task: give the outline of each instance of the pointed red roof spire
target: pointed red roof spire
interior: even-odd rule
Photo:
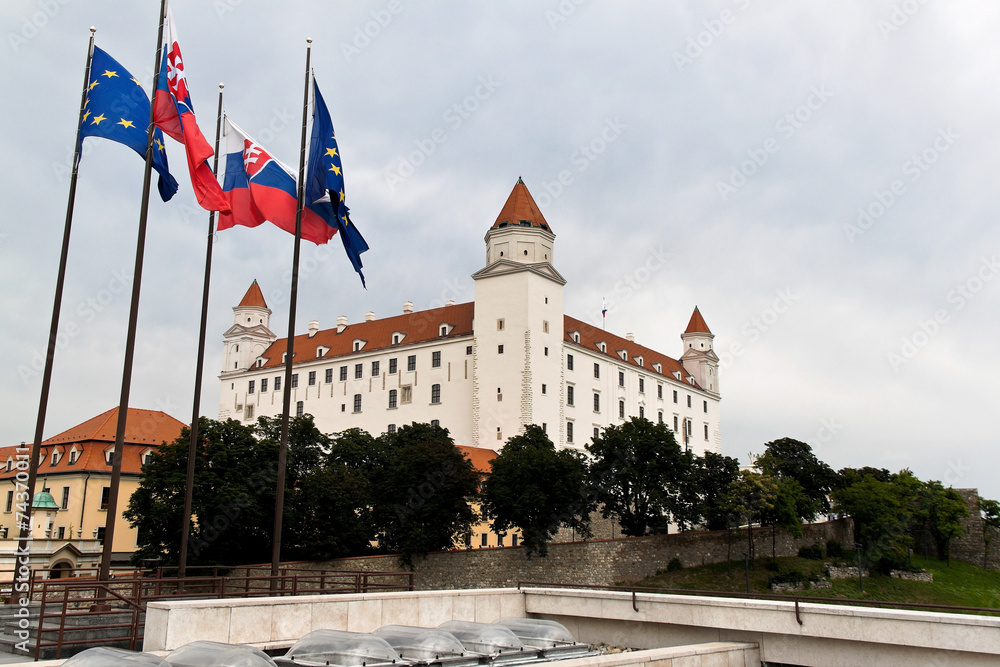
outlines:
[[[267,308],[262,292],[255,278],[252,284],[246,293],[239,305],[241,307],[252,307]]]
[[[526,226],[539,227],[551,232],[550,228],[529,191],[520,176],[496,220],[492,228],[496,229],[501,227],[522,225]]]
[[[684,333],[712,333],[696,305],[686,329]]]

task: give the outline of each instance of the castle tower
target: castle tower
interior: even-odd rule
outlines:
[[[234,323],[224,334],[224,354],[223,375],[237,371],[244,371],[254,364],[256,360],[276,339],[276,335],[269,330],[269,318],[272,312],[267,306],[258,283],[255,279],[238,306],[234,307]]]
[[[553,267],[554,235],[523,181],[519,178],[496,220],[486,235],[486,267],[471,275],[475,282],[475,345],[473,365],[473,446],[499,449],[510,437],[523,433],[527,424],[544,425],[551,440],[557,444],[563,443],[562,391],[563,287],[566,281]]]
[[[680,359],[685,369],[703,389],[719,396],[718,366],[719,360],[713,349],[713,343],[714,337],[696,305],[685,332],[681,336],[684,346],[684,351]]]

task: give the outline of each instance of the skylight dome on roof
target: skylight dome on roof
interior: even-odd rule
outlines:
[[[521,640],[509,629],[499,625],[462,621],[449,621],[439,625],[438,629],[446,631],[453,635],[470,651],[492,656],[502,653],[517,651],[524,651],[525,647]]]
[[[373,634],[322,629],[308,633],[292,646],[284,656],[275,660],[277,665],[335,665],[351,667],[370,667],[374,665],[402,663],[401,658],[386,640]]]
[[[248,645],[238,645],[207,641],[195,641],[180,647],[176,649],[167,656],[166,662],[174,667],[275,667],[275,662],[260,650]]]
[[[378,629],[373,633],[389,643],[402,659],[411,661],[416,660],[440,660],[444,658],[461,657],[467,654],[465,647],[453,634],[440,629],[426,628],[398,625],[387,625]],[[478,656],[470,656],[471,664],[478,664]]]
[[[121,649],[105,647],[95,647],[82,652],[64,662],[64,667],[105,667],[109,665],[115,665],[136,666],[145,665],[157,667],[170,667],[168,663],[158,656],[147,653],[138,653]]]

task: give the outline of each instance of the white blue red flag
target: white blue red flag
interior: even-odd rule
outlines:
[[[289,233],[295,234],[297,203],[297,183],[292,171],[276,159],[228,118],[224,121],[227,147],[226,166],[222,190],[231,211],[220,213],[218,230],[227,229],[237,225],[251,227],[256,227],[266,220]],[[303,211],[301,238],[317,244],[324,244],[337,233],[337,229],[326,222],[325,218],[329,215],[322,204],[307,204]],[[326,202],[324,207],[329,208],[330,204]]]
[[[207,210],[224,211],[228,209],[228,203],[208,162],[215,152],[198,127],[188,89],[185,68],[173,23],[171,10],[168,5],[163,29],[164,41],[154,100],[154,124],[170,137],[184,145],[194,192],[199,204]]]
[[[602,317],[606,318],[607,308],[606,299],[602,298]]]

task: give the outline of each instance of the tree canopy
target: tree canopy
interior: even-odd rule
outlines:
[[[586,461],[580,453],[570,450],[558,451],[543,430],[535,425],[528,425],[524,434],[510,438],[499,454],[491,463],[492,471],[482,484],[482,510],[485,519],[492,519],[491,526],[495,533],[500,534],[519,527],[528,558],[535,552],[542,556],[547,556],[549,541],[561,526],[576,529],[584,538],[589,536],[590,513],[595,505],[589,494]]]

